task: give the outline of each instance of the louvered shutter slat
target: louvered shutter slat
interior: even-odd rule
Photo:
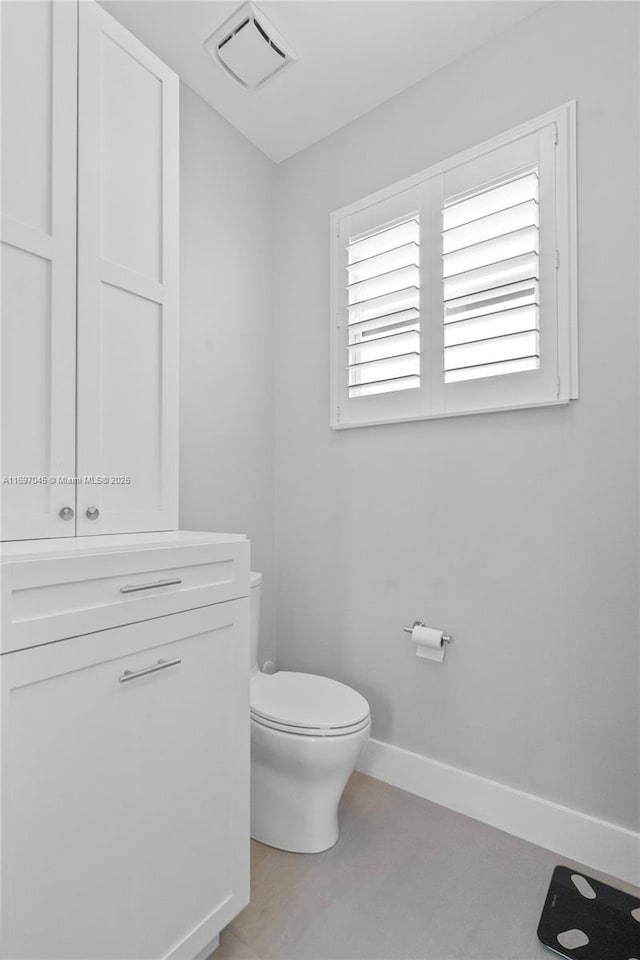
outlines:
[[[419,330],[420,326],[420,315],[418,309],[412,308],[355,322],[350,325],[350,330],[353,334],[359,330],[363,337],[369,337],[381,336],[402,328]]]
[[[410,376],[391,378],[387,380],[374,383],[358,385],[350,388],[350,397],[362,397],[386,393],[402,391],[415,388],[420,386],[420,376]]]
[[[449,347],[446,352],[445,364],[447,370],[453,370],[471,367],[485,366],[491,363],[514,359],[529,358],[538,354],[538,332],[534,330],[516,334],[486,338],[482,340]]]
[[[537,226],[538,204],[533,200],[506,209],[459,226],[443,233],[443,253],[447,253],[474,245],[480,241],[507,235],[533,224]]]
[[[370,300],[348,305],[349,326],[366,320],[381,317],[409,309],[417,309],[419,304],[419,287],[411,286]]]
[[[358,262],[347,267],[349,285],[372,278],[386,271],[406,266],[419,264],[419,247],[417,243],[409,243]]]
[[[412,218],[404,222],[373,232],[363,239],[350,241],[348,250],[349,260],[349,265],[351,265],[407,243],[419,243],[419,225],[418,218]]]
[[[500,361],[475,367],[469,367],[447,372],[447,382],[457,382],[484,378],[488,376],[497,376],[505,374],[525,372],[537,368],[536,358],[532,357]]]
[[[538,329],[538,311],[535,305],[516,307],[493,313],[458,321],[445,326],[444,337],[445,347],[500,336]]]
[[[443,274],[445,278],[495,264],[511,258],[526,254],[537,253],[537,244],[538,234],[537,227],[531,226],[501,236],[495,237],[479,242],[444,255],[444,261]]]
[[[367,236],[354,238],[347,244],[347,284],[348,341],[347,346],[348,396],[352,398],[409,389],[420,385],[420,254],[419,220],[417,215],[402,222],[380,227]]]
[[[539,305],[538,280],[528,280],[519,283],[509,284],[496,288],[482,291],[455,299],[447,301],[445,307],[445,324],[468,319],[490,313],[494,313],[511,308],[533,304]]]
[[[460,200],[450,200],[443,211],[443,229],[447,231],[455,227],[505,209],[528,200],[538,200],[538,173],[533,171],[525,175],[515,178],[495,186],[489,190],[480,192]]]
[[[505,182],[493,185],[470,196],[445,203],[442,213],[444,328],[444,381],[451,383],[537,369],[540,355],[538,292],[539,267],[538,182],[537,172],[530,170]]]
[[[350,385],[357,385],[361,383],[379,382],[385,379],[391,379],[404,376],[419,374],[419,354],[412,353],[372,360],[367,360],[355,363],[349,366]]]
[[[539,272],[537,253],[530,253],[522,256],[505,259],[494,264],[465,272],[444,279],[444,302],[466,295],[495,290],[500,287],[510,285],[515,282],[531,279],[537,279]]]
[[[391,269],[365,280],[348,285],[350,305],[374,299],[397,291],[419,286],[419,268],[412,264],[395,270]]]
[[[419,331],[404,331],[397,334],[375,338],[349,345],[348,349],[350,356],[360,358],[353,363],[369,360],[377,359],[410,353],[419,354],[420,342]]]

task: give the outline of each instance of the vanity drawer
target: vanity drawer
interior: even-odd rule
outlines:
[[[245,540],[112,553],[13,562],[2,567],[2,653],[37,645],[247,596],[249,591],[249,542]]]

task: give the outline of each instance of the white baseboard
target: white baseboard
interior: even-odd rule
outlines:
[[[466,771],[372,738],[366,746],[357,768],[364,773],[555,852],[562,856],[640,886],[640,834],[614,824]]]

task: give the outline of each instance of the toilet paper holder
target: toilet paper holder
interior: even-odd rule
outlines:
[[[408,634],[412,634],[416,626],[427,626],[423,621],[419,620],[415,620],[411,627],[407,626],[403,627],[403,631]],[[443,632],[442,642],[448,644],[452,643],[452,636]]]

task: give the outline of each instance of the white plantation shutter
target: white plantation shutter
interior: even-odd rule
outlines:
[[[558,334],[558,279],[556,267],[559,244],[557,217],[556,154],[556,125],[555,121],[526,136],[520,136],[443,172],[437,179],[439,188],[433,192],[432,229],[439,256],[432,259],[431,282],[434,294],[429,307],[434,336],[434,360],[430,370],[433,386],[433,414],[449,414],[553,403],[560,400]]]
[[[421,189],[414,188],[391,192],[382,200],[354,205],[345,216],[335,218],[333,259],[334,359],[332,372],[333,420],[337,426],[424,417],[429,402],[423,372],[425,353],[422,320],[424,269]]]
[[[444,206],[442,213],[443,227],[444,379],[448,383],[537,369],[540,363],[539,300],[538,170],[535,169]]]
[[[348,345],[348,397],[353,398],[414,388],[420,386],[420,238],[419,215],[352,239],[347,246]]]
[[[342,427],[566,402],[577,395],[575,257],[575,104],[568,105],[332,215],[332,426]]]

